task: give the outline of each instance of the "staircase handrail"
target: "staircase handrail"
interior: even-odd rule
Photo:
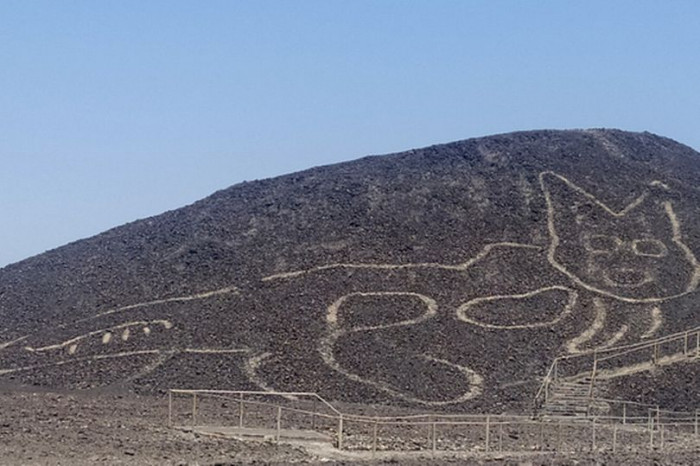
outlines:
[[[677,340],[688,335],[700,333],[700,326],[690,329],[643,342],[625,345],[613,346],[605,348],[586,350],[578,353],[559,356],[555,359],[563,360],[576,358],[594,354],[595,353],[601,354],[603,353],[618,352],[622,350],[636,349],[645,349],[659,344]]]
[[[700,358],[700,326],[667,335],[643,342],[597,349],[586,350],[578,353],[573,354],[561,355],[554,358],[535,396],[534,403],[535,410],[537,411],[547,399],[549,390],[552,384],[560,378],[557,369],[564,361],[571,361],[584,358],[593,358],[590,371],[583,371],[568,377],[574,377],[589,372],[591,379],[591,386],[593,384],[596,374],[598,362],[607,360],[627,354],[631,354],[645,349],[657,347],[662,344],[677,341],[683,339],[687,345],[689,335],[696,335],[696,353]]]
[[[548,397],[549,389],[551,384],[556,378],[556,367],[558,363],[558,358],[555,358],[543,380],[543,381],[538,390],[535,397],[535,403],[534,407],[536,412],[548,401]]]

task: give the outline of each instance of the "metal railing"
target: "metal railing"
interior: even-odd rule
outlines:
[[[594,398],[595,384],[597,380],[644,371],[660,365],[666,365],[692,358],[700,358],[700,326],[688,330],[640,343],[588,351],[576,354],[560,356],[554,359],[535,396],[534,405],[536,413],[547,403],[552,393],[553,385],[558,381],[583,381],[587,379],[589,386],[589,397]]]
[[[239,435],[252,430],[277,442],[283,439],[285,431],[300,431],[319,434],[314,440],[324,439],[340,450],[365,451],[373,453],[419,451],[437,454],[444,452],[499,452],[544,451],[565,453],[587,451],[625,451],[647,446],[657,449],[683,449],[700,447],[699,419],[698,412],[680,412],[648,407],[640,403],[603,400],[612,403],[621,403],[622,416],[617,409],[609,415],[580,419],[567,418],[537,419],[525,415],[485,414],[422,414],[406,416],[369,416],[344,413],[315,393],[304,393],[173,389],[168,392],[168,422],[170,426],[202,429],[208,426],[226,426],[232,435]]]
[[[240,430],[247,429],[255,429],[279,442],[284,429],[305,429],[312,432],[321,432],[339,439],[342,447],[343,414],[318,394],[309,392],[279,392],[190,389],[169,389],[168,394],[168,426],[173,427],[184,427],[195,428],[205,426],[223,426]],[[183,397],[191,398],[183,404]],[[283,404],[273,400],[285,400]]]

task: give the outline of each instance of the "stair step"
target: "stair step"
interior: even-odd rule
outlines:
[[[549,407],[544,410],[547,411],[570,411],[568,410],[575,411],[584,411],[584,412],[588,410],[588,408],[584,406],[557,406],[559,407],[552,406],[554,407]]]
[[[595,400],[596,395],[600,392],[600,387],[598,382],[592,386],[590,376],[573,381],[558,380],[551,385],[550,392],[546,403],[542,408],[542,412],[546,416],[587,418],[592,413],[604,413],[610,411],[610,406],[604,402],[600,402]]]
[[[584,406],[562,406],[558,407],[550,407],[545,409],[545,412],[549,412],[558,411],[558,412],[565,411],[574,411],[587,412],[588,408]]]

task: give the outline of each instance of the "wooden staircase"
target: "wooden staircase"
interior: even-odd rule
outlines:
[[[588,351],[580,353],[560,356],[555,358],[543,380],[534,400],[534,416],[569,416],[594,417],[611,415],[612,407],[600,396],[604,391],[606,381],[619,377],[652,370],[661,366],[668,366],[700,359],[700,326],[685,331],[634,344]],[[624,400],[612,400],[624,405]]]
[[[588,417],[603,416],[610,413],[611,408],[609,404],[603,401],[595,400],[600,396],[601,386],[601,382],[597,380],[592,389],[590,377],[585,377],[575,381],[559,380],[552,383],[548,397],[542,408],[542,414],[546,417],[561,417],[561,416],[586,418]]]

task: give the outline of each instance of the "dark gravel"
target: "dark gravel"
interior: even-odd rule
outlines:
[[[28,337],[0,351],[0,377],[7,382],[58,388],[128,387],[142,393],[158,393],[169,387],[259,389],[261,385],[282,390],[317,391],[328,399],[450,411],[522,412],[529,410],[539,382],[554,357],[566,352],[566,343],[592,325],[597,302],[609,310],[604,328],[587,346],[603,343],[625,324],[630,330],[618,343],[638,341],[649,324],[651,304],[632,303],[599,293],[601,272],[579,281],[553,266],[546,252],[550,242],[546,201],[539,177],[543,172],[555,172],[617,212],[647,192],[647,198],[627,216],[616,219],[554,175],[544,175],[562,241],[556,257],[575,275],[596,271],[579,242],[581,235],[620,235],[629,255],[633,244],[648,255],[619,260],[627,269],[650,271],[651,285],[612,290],[629,299],[677,295],[692,273],[687,251],[700,252],[700,158],[692,149],[657,135],[612,130],[523,132],[468,140],[307,170],[277,178],[234,185],[189,206],[129,224],[0,269],[0,343]],[[534,248],[496,248],[469,268],[335,268],[283,279],[264,281],[265,276],[338,263],[403,264],[462,264],[478,255],[486,245],[500,242],[525,243]],[[696,292],[659,302],[664,318],[659,335],[700,325]],[[658,400],[697,401],[697,386],[686,377],[675,377]],[[609,396],[652,400],[642,382],[614,385]],[[431,298],[438,307],[435,316],[417,325],[386,326],[419,317],[426,307],[414,297],[419,294]],[[671,203],[688,251],[681,250],[674,238],[665,204]],[[338,327],[328,326],[328,306],[347,295],[352,296],[338,314]],[[238,290],[199,299],[173,299],[232,286]],[[632,243],[636,235],[663,243],[667,254],[654,260],[659,243]],[[458,309],[471,301],[464,315],[492,327],[477,326],[458,320]],[[40,353],[25,350],[70,341],[81,334],[87,337]],[[331,369],[322,355],[325,349],[346,373]],[[105,311],[159,300],[152,304],[90,318]],[[473,397],[461,403],[442,405],[472,390]],[[241,353],[205,353],[200,350],[243,349]],[[460,366],[475,372],[481,379],[466,377]],[[571,312],[562,314],[567,301],[576,298]],[[627,270],[620,283],[636,280]],[[478,300],[499,295],[505,298],[486,302]],[[361,291],[377,298],[362,301]],[[387,297],[386,292],[413,293]]]

